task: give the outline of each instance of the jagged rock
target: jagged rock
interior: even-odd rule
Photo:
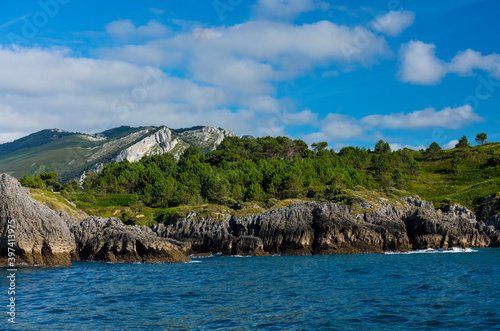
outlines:
[[[378,209],[364,215],[352,215],[347,207],[333,203],[300,203],[267,211],[257,215],[240,218],[236,217],[227,217],[221,220],[198,218],[192,217],[167,226],[161,225],[154,230],[160,236],[185,242],[184,251],[193,254],[221,252],[225,255],[233,254],[246,255],[282,254],[293,255],[352,253],[379,253],[385,251],[407,251],[412,249],[464,247],[487,247],[496,235],[499,224],[492,221],[481,229],[472,212],[466,208],[456,205],[450,206],[446,213],[436,210],[431,202],[422,200],[417,195],[402,199],[404,203],[393,206],[387,203],[377,204]]]
[[[14,178],[8,175],[2,174],[0,180],[0,262],[6,263],[8,236],[8,221],[15,220],[15,245],[16,263],[26,263],[32,265],[43,265],[52,266],[56,265],[67,266],[71,264],[71,257],[76,248],[74,239],[66,224],[71,219],[65,213],[53,211],[46,206],[31,199],[29,189],[21,187],[20,183]]]
[[[103,218],[87,218],[79,223],[71,225],[70,229],[74,236],[76,241],[79,258],[83,260],[94,260],[111,262],[115,263],[122,262],[165,263],[174,262],[182,262],[189,260],[178,248],[176,244],[164,238],[159,238],[149,227],[129,226],[124,225],[121,220],[114,218],[107,219]]]
[[[435,248],[500,246],[500,214],[493,214],[486,223],[478,222],[472,211],[457,205],[450,206],[445,213],[435,209],[432,204],[415,196],[402,199],[404,203],[392,205],[387,202],[376,203],[376,207],[368,209],[364,214],[352,215],[348,207],[333,203],[298,203],[242,218],[226,216],[221,219],[199,217],[194,213],[175,223],[166,226],[161,224],[153,228],[134,226],[126,226],[117,218],[88,218],[80,222],[32,200],[28,189],[22,188],[17,180],[7,175],[0,175],[0,262],[6,263],[8,235],[8,220],[16,219],[16,241],[15,246],[17,262],[46,265],[69,265],[71,258],[115,262],[180,262],[188,260],[184,253],[196,254],[219,253],[226,255],[251,255],[258,256],[274,254],[300,255],[323,254],[379,253],[385,251],[406,251],[412,249]]]
[[[135,162],[141,160],[145,155],[149,156],[167,153],[171,152],[179,143],[178,138],[173,138],[171,130],[166,127],[162,127],[160,130],[148,136],[119,153],[111,162],[120,162],[126,159],[130,162]]]
[[[162,224],[153,229],[160,237],[173,239],[184,243],[183,250],[190,254],[210,252],[217,253],[223,252],[226,244],[232,241],[234,236],[228,231],[231,231],[229,224],[230,217],[226,217],[221,220],[197,218],[186,218],[179,222],[171,224],[166,227]]]
[[[450,210],[445,214],[432,208],[419,208],[405,219],[407,230],[414,249],[438,248],[465,247],[488,247],[490,240],[486,234],[478,232],[476,218],[472,212],[465,208],[457,206],[451,206]]]
[[[179,137],[180,135],[181,139],[191,145],[196,147],[202,151],[206,152],[215,150],[220,143],[227,137],[231,137],[235,135],[233,131],[224,129],[207,126],[205,127],[193,128],[189,130],[180,130]]]
[[[403,212],[393,207],[385,207],[366,215],[361,220],[350,215],[348,208],[341,205],[329,203],[321,204],[321,208],[317,209],[315,218],[323,230],[317,233],[321,235],[318,239],[317,253],[326,254],[333,252],[337,253],[346,252],[356,253],[392,251],[407,251],[412,248],[407,235],[405,225],[401,218]]]
[[[242,236],[233,241],[231,249],[231,255],[243,255],[262,256],[269,255],[269,253],[265,252],[263,248],[264,246],[262,239],[257,237],[249,236]]]
[[[343,253],[356,253],[381,252],[385,250],[410,250],[411,246],[406,235],[404,223],[400,220],[384,216],[385,223],[381,218],[372,217],[369,221],[361,220],[349,214],[348,208],[334,203],[308,203],[306,204],[296,204],[267,211],[257,215],[242,218],[232,217],[216,221],[212,219],[185,219],[175,224],[159,227],[155,230],[160,236],[186,242],[186,248],[189,253],[223,252],[223,254],[254,255],[276,254],[299,255]]]
[[[490,241],[490,246],[493,247],[500,247],[500,214],[496,214],[496,215],[491,216],[489,220],[482,224],[482,229],[488,236],[491,242]]]
[[[16,263],[26,263],[31,265],[62,266],[70,265],[72,259],[95,260],[114,262],[180,262],[189,260],[181,251],[177,242],[159,237],[149,227],[126,226],[118,219],[88,218],[80,222],[72,219],[64,213],[51,210],[46,206],[33,200],[28,189],[22,187],[16,179],[8,175],[0,175],[0,264],[7,264],[8,225],[10,220],[15,220],[15,243]]]

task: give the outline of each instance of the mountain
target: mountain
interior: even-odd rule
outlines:
[[[29,135],[9,143],[0,144],[0,173],[6,173],[18,178],[25,174],[36,175],[43,172],[56,171],[61,182],[79,178],[88,170],[100,170],[105,164],[122,161],[126,159],[131,162],[135,162],[146,156],[168,153],[172,153],[177,160],[188,146],[196,147],[204,153],[215,149],[226,136],[235,136],[232,131],[219,128],[198,126],[193,128],[171,129],[165,126],[155,127],[136,127],[123,126],[94,134],[88,134],[52,129],[44,130]]]

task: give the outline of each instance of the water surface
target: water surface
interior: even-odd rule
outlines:
[[[47,268],[21,267],[17,274],[17,323],[14,328],[8,324],[5,312],[0,323],[0,329],[39,330],[189,330],[194,329],[257,330],[500,330],[500,249],[476,249],[445,252],[432,250],[410,254],[387,254],[287,257],[215,257],[194,259],[192,263],[155,265],[76,262],[70,268]],[[1,296],[3,308],[8,304],[6,270],[2,268]]]

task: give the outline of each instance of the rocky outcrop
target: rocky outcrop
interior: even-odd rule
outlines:
[[[308,203],[306,204],[296,204],[264,212],[258,215],[241,218],[233,217],[220,220],[197,218],[192,216],[177,223],[166,226],[161,225],[154,229],[160,236],[186,242],[184,249],[190,254],[213,252],[221,252],[225,255],[270,255],[277,254],[296,255],[382,252],[388,250],[397,250],[404,251],[412,249],[405,230],[405,225],[402,220],[381,215],[373,216],[365,221],[362,217],[355,217],[350,214],[348,207],[332,203]]]
[[[177,130],[180,138],[188,144],[197,148],[204,152],[212,151],[216,149],[219,144],[227,137],[231,137],[235,135],[233,131],[221,128],[209,127],[200,127],[198,128],[192,128],[188,130]]]
[[[115,263],[120,262],[164,263],[189,261],[187,257],[179,251],[176,243],[163,238],[159,238],[149,227],[129,226],[124,225],[120,219],[114,218],[107,219],[103,218],[89,218],[78,223],[71,225],[70,229],[75,238],[79,258],[83,260],[93,260],[111,262]]]
[[[65,266],[70,265],[71,258],[76,248],[75,241],[67,226],[69,219],[67,215],[52,210],[46,206],[32,200],[28,189],[22,187],[16,179],[7,175],[0,175],[0,258],[5,264],[8,253],[8,247],[9,237],[12,241],[15,254],[16,263],[26,263],[32,265],[46,265],[51,266],[58,265]],[[8,234],[15,236],[10,238]],[[14,230],[9,233],[9,229]]]
[[[480,223],[479,227],[481,231],[487,234],[491,241],[490,244],[491,247],[500,247],[500,194],[496,194],[494,195],[483,199],[479,213],[479,217],[485,221],[484,223]]]
[[[453,247],[487,247],[490,243],[489,237],[483,232],[478,231],[479,225],[474,214],[466,208],[457,205],[449,206],[447,213],[443,213],[439,210],[436,211],[432,206],[417,209],[408,217],[405,220],[410,239],[414,249],[439,248],[447,249]]]
[[[16,179],[8,175],[0,175],[0,264],[7,264],[9,242],[11,242],[15,253],[16,264],[25,263],[32,265],[58,266],[67,266],[71,264],[71,260],[86,260],[116,262],[139,262],[156,263],[181,262],[189,260],[179,248],[180,244],[168,239],[158,237],[150,228],[135,226],[126,226],[118,219],[88,218],[82,221],[73,220],[63,213],[54,211],[32,199],[29,190],[22,187]]]
[[[171,152],[179,143],[178,139],[173,137],[171,130],[166,127],[161,127],[158,131],[133,144],[133,145],[120,152],[111,162],[120,162],[126,159],[130,162],[135,162],[141,160],[145,156],[149,156],[167,153]]]
[[[480,223],[482,224],[478,228],[483,232],[489,237],[490,241],[490,247],[500,247],[500,214],[496,214],[492,216],[484,223]]]
[[[407,251],[412,249],[466,247],[488,247],[492,241],[486,231],[493,231],[498,224],[481,227],[470,210],[456,205],[450,207],[446,213],[436,210],[431,202],[421,200],[418,196],[406,198],[396,206],[381,202],[377,209],[363,214],[353,215],[348,207],[332,203],[299,203],[243,218],[233,217],[226,217],[221,220],[198,218],[193,214],[177,223],[165,226],[161,224],[153,229],[159,236],[184,242],[183,249],[190,254],[216,253],[221,252],[225,255],[264,255],[281,254],[294,255],[327,254],[376,253],[387,251]]]

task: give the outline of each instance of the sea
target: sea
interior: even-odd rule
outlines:
[[[18,267],[15,280],[15,324],[9,323],[9,300],[8,289],[11,284],[6,267],[2,269],[1,294],[3,312],[0,322],[0,330],[372,330],[500,330],[500,249],[455,249],[447,251],[433,249],[404,253],[315,256],[231,257],[214,256],[203,258],[192,258],[192,262],[177,264],[114,264],[91,262],[74,262],[72,267]]]

